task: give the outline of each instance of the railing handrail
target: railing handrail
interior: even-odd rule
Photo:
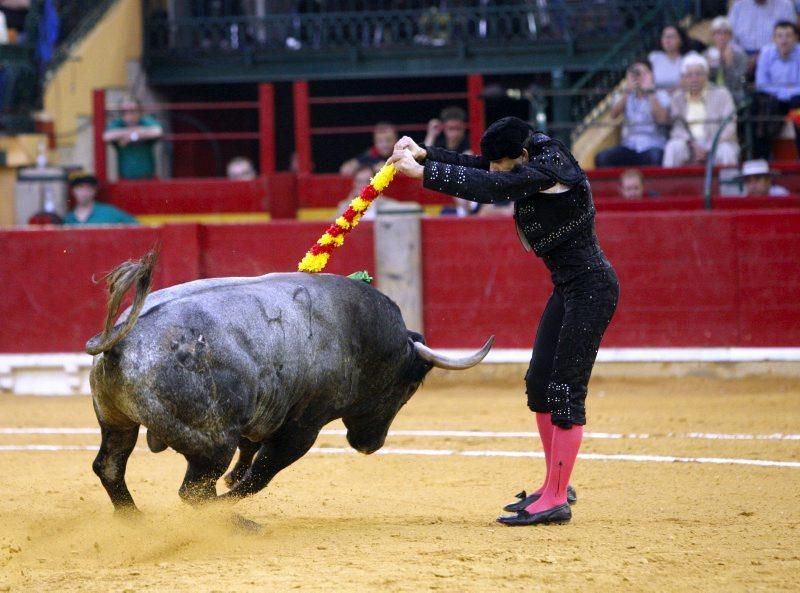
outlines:
[[[59,3],[59,20],[60,28],[57,45],[54,52],[52,61],[48,65],[49,70],[54,70],[69,59],[71,51],[76,43],[91,31],[111,6],[119,0],[73,0]]]
[[[714,163],[718,146],[723,132],[730,123],[736,120],[739,113],[746,113],[749,111],[750,101],[746,99],[739,108],[735,109],[722,120],[719,127],[712,140],[707,157],[705,169],[703,193],[704,205],[705,209],[712,210],[712,192]]]
[[[389,29],[398,22],[437,33],[459,31],[459,37],[474,42],[496,41],[508,44],[509,31],[515,28],[522,30],[530,27],[529,17],[533,15],[549,25],[549,30],[544,32],[541,25],[535,26],[535,32],[528,30],[525,34],[515,31],[511,36],[517,41],[526,37],[534,45],[548,39],[561,42],[579,39],[580,31],[607,29],[620,22],[614,19],[623,11],[616,3],[587,5],[581,0],[565,0],[557,5],[540,6],[534,3],[511,6],[496,6],[450,7],[437,13],[432,13],[430,8],[396,8],[384,10],[344,11],[329,11],[314,13],[273,13],[262,16],[240,15],[203,16],[199,15],[168,15],[164,18],[146,18],[146,27],[153,31],[166,30],[173,36],[180,28],[236,26],[239,33],[249,28],[256,31],[261,27],[272,32],[272,27],[287,27],[294,30],[309,26],[339,26],[358,37],[364,33],[357,28],[364,25],[380,25]],[[662,9],[666,3],[662,0],[627,0],[625,10],[637,9],[641,12]],[[492,34],[488,25],[502,27],[502,34]],[[432,14],[438,14],[442,20],[424,20]],[[411,37],[415,31],[405,30],[404,33]],[[482,22],[484,27],[467,27]],[[586,18],[587,13],[599,18]],[[558,21],[553,27],[549,20]],[[576,13],[585,16],[578,19]]]
[[[258,167],[262,174],[275,173],[276,150],[275,130],[275,107],[274,86],[269,83],[261,83],[258,87],[258,101],[190,102],[159,102],[142,105],[143,111],[163,111],[168,110],[184,122],[192,125],[198,131],[192,132],[176,132],[166,129],[161,139],[170,142],[191,142],[202,141],[209,142],[214,154],[218,171],[222,168],[221,153],[217,144],[221,140],[257,140],[259,144]],[[258,122],[256,130],[215,131],[210,129],[198,119],[181,111],[234,110],[240,109],[256,110]],[[119,109],[107,107],[106,89],[96,89],[93,94],[93,110],[95,173],[100,182],[107,182],[106,144],[103,140],[109,113],[116,113]]]
[[[641,38],[643,32],[660,20],[662,23],[667,21],[669,17],[676,21],[678,16],[686,16],[690,14],[690,7],[686,6],[682,9],[669,2],[665,2],[653,7],[642,17],[636,20],[636,27],[631,30],[600,59],[596,62],[594,67],[586,72],[571,88],[572,92],[581,91],[589,84],[594,76],[600,72],[607,72],[616,64],[620,70],[636,57],[636,50],[631,48],[633,40]],[[589,109],[585,115],[579,116],[581,125],[576,126],[575,130],[580,130],[590,127],[592,123],[605,114],[609,107],[608,103],[604,109]],[[695,4],[695,13],[699,13],[699,3]]]

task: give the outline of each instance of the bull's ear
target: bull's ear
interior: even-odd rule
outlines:
[[[413,344],[417,343],[426,344],[424,337],[420,334],[411,330],[407,330],[408,338],[409,342],[413,345]]]
[[[416,342],[413,345],[420,358],[429,362],[435,367],[450,370],[464,370],[473,367],[482,361],[486,356],[490,350],[493,344],[495,336],[491,336],[479,351],[465,357],[451,357],[437,352],[422,343]]]

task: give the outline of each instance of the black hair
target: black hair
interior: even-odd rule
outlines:
[[[516,117],[510,116],[500,119],[491,124],[484,133],[480,142],[481,154],[490,161],[499,160],[503,158],[518,158],[524,149],[530,150],[529,146],[534,134],[533,128],[526,122]]]
[[[800,37],[800,30],[797,25],[797,24],[790,21],[785,20],[781,20],[774,25],[773,32],[779,28],[791,28],[794,32],[797,37]]]
[[[676,23],[666,23],[661,30],[661,35],[668,28],[672,28],[676,30],[680,38],[681,44],[679,51],[680,55],[684,55],[693,49],[689,35],[683,27]],[[660,36],[659,39],[659,49],[661,48],[660,41]]]
[[[465,110],[458,106],[449,106],[441,110],[440,118],[443,122],[446,121],[456,120],[464,122],[467,120],[467,115]]]

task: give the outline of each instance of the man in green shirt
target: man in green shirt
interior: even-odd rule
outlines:
[[[160,125],[153,117],[142,114],[139,102],[131,97],[125,97],[120,104],[121,117],[114,118],[108,125],[103,137],[105,143],[112,143],[116,151],[119,175],[120,179],[149,179],[155,176],[155,161],[153,153],[153,144],[164,134]]]
[[[64,225],[103,224],[139,224],[135,217],[109,204],[95,202],[97,191],[97,180],[93,175],[86,173],[79,173],[71,177],[69,184],[75,203],[74,209],[68,213],[64,219]]]

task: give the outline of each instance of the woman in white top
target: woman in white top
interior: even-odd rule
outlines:
[[[672,92],[680,86],[681,74],[681,60],[683,55],[689,51],[689,42],[687,34],[678,25],[666,25],[662,30],[660,43],[662,50],[649,52],[648,58],[652,68],[654,80],[657,88]]]

